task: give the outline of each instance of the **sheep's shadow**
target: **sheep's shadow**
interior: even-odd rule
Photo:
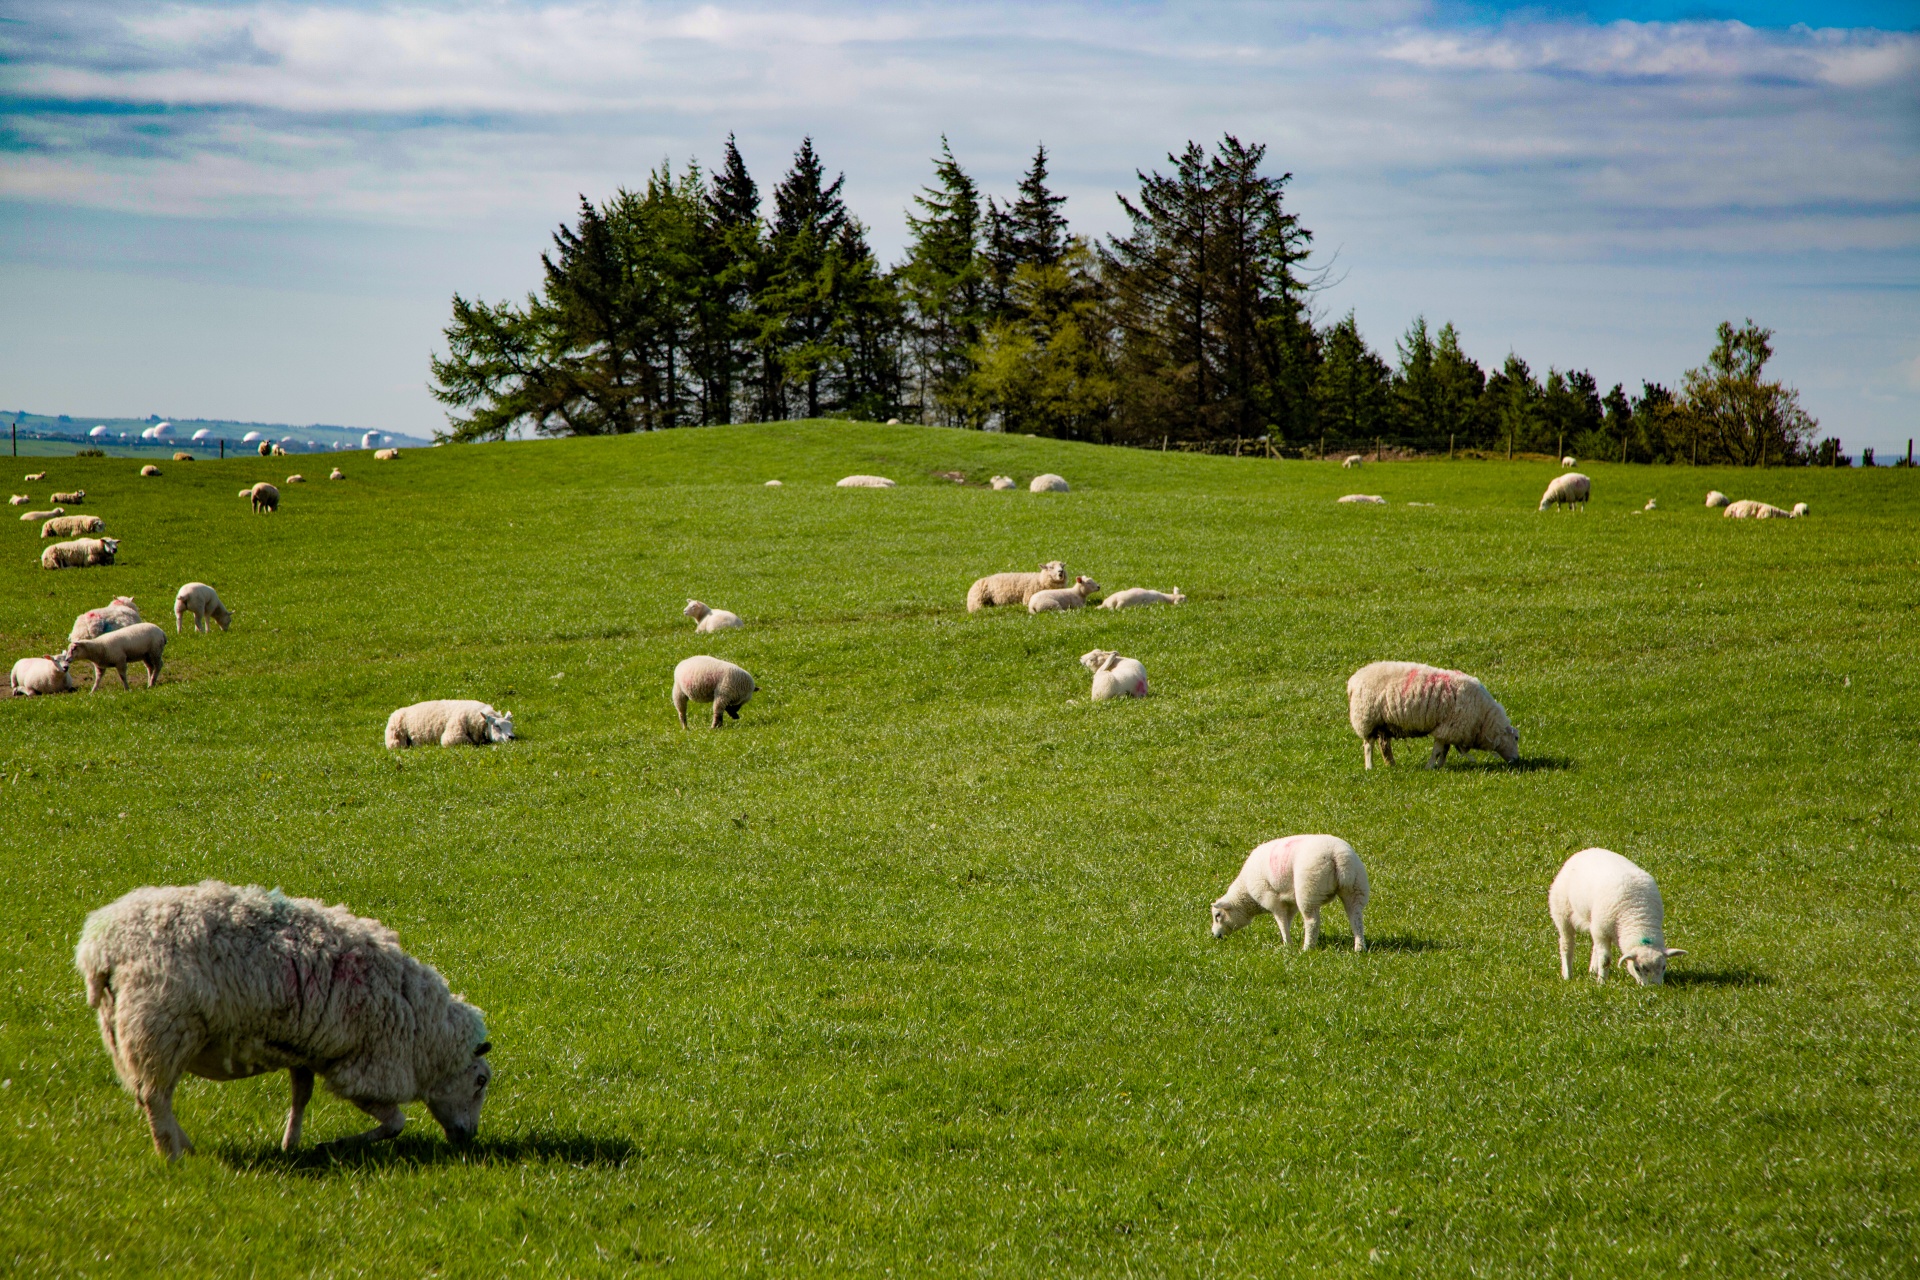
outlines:
[[[1458,949],[1458,944],[1401,934],[1397,935],[1370,935],[1367,940],[1367,952],[1417,953]]]
[[[1536,757],[1523,757],[1510,764],[1497,759],[1476,760],[1468,763],[1465,768],[1477,770],[1520,772],[1524,773],[1572,771],[1576,767],[1571,758],[1563,756],[1540,756]]]
[[[398,1166],[476,1165],[554,1163],[576,1166],[620,1167],[642,1155],[641,1149],[626,1139],[587,1135],[536,1132],[499,1138],[481,1137],[463,1147],[452,1146],[436,1134],[406,1135],[392,1141],[340,1148],[318,1143],[290,1153],[268,1143],[226,1148],[214,1155],[234,1171],[315,1176],[342,1169],[380,1169]]]
[[[1670,967],[1665,976],[1665,984],[1669,986],[1724,987],[1764,987],[1773,985],[1774,980],[1770,975],[1744,967],[1710,970],[1687,968],[1676,969]]]

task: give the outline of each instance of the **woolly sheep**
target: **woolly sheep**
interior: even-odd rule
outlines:
[[[90,692],[97,692],[106,667],[116,668],[125,690],[131,688],[126,674],[128,666],[136,661],[145,665],[148,673],[147,688],[153,688],[163,667],[163,653],[167,640],[164,629],[152,623],[138,622],[89,639],[71,640],[64,652],[70,662],[77,659],[89,661],[95,666]]]
[[[1578,472],[1569,472],[1557,477],[1550,483],[1540,501],[1539,510],[1544,511],[1550,506],[1561,504],[1571,507],[1576,504],[1585,504],[1589,500],[1591,485],[1590,477]]]
[[[23,505],[30,501],[30,495],[24,494],[11,495],[9,499],[9,505]]]
[[[1722,513],[1725,518],[1745,519],[1749,518],[1758,519],[1793,518],[1792,512],[1764,502],[1755,500],[1742,500],[1731,503]]]
[[[12,666],[9,677],[9,696],[18,697],[50,696],[75,691],[77,687],[69,674],[70,660],[63,653],[20,659]]]
[[[249,497],[252,509],[255,513],[271,513],[277,511],[279,492],[276,486],[266,482],[259,482],[242,492],[241,496]]]
[[[500,713],[488,704],[474,700],[447,699],[421,702],[394,711],[387,722],[384,741],[387,749],[400,749],[437,742],[444,747],[466,744],[479,745],[508,741],[515,737],[511,713]]]
[[[895,482],[885,477],[866,475],[850,475],[836,482],[836,487],[857,488],[886,488],[895,487]]]
[[[745,705],[759,688],[751,675],[739,666],[711,656],[701,655],[688,658],[679,663],[674,671],[671,699],[683,729],[688,727],[686,708],[689,702],[713,703],[712,729],[724,728],[723,714],[739,719],[739,708]]]
[[[142,622],[142,618],[132,597],[118,595],[108,605],[79,614],[70,630],[69,642],[90,639]]]
[[[42,539],[57,537],[70,537],[104,531],[104,521],[101,517],[89,515],[52,517],[43,523],[40,535]]]
[[[1799,502],[1794,505],[1790,514],[1794,518],[1800,518],[1806,516],[1810,513],[1810,508],[1808,504],[1804,502]]]
[[[1026,605],[1036,592],[1065,586],[1069,580],[1062,562],[1054,561],[1043,564],[1037,573],[1007,572],[982,577],[971,584],[966,605],[970,614],[983,608],[1007,605]]]
[[[1011,476],[1001,475],[992,476],[989,482],[990,488],[994,490],[1011,490],[1017,487],[1015,480]]]
[[[1349,455],[1344,458],[1342,465],[1343,469],[1350,469],[1357,468],[1363,465],[1364,461],[1363,455]]]
[[[50,495],[49,500],[56,505],[79,505],[83,503],[86,497],[86,491],[81,490],[70,492],[57,492]]]
[[[55,543],[45,548],[41,557],[42,568],[53,570],[114,564],[119,540],[112,538],[98,539],[84,538],[71,541]]]
[[[1377,738],[1387,763],[1393,765],[1392,739],[1433,736],[1435,744],[1427,762],[1429,769],[1443,766],[1450,748],[1465,754],[1475,749],[1495,752],[1511,764],[1518,760],[1518,734],[1504,711],[1478,679],[1455,670],[1444,670],[1418,663],[1383,661],[1363,666],[1347,681],[1351,725],[1362,741],[1366,768],[1373,768],[1372,747]]]
[[[25,482],[34,482],[46,480],[47,474],[44,470],[39,472],[31,473],[24,476]]]
[[[223,1082],[286,1069],[293,1101],[282,1137],[283,1150],[295,1149],[317,1074],[332,1094],[355,1105],[379,1124],[337,1146],[389,1139],[403,1131],[405,1104],[422,1100],[452,1143],[465,1143],[475,1136],[492,1072],[484,1057],[490,1049],[482,1012],[452,993],[438,971],[405,953],[392,929],[340,906],[209,880],[194,886],[141,887],[89,915],[74,957],[117,1074],[145,1111],[157,1152],[171,1160],[194,1149],[173,1113],[173,1091],[185,1073]]]
[[[332,469],[329,480],[341,480],[345,478],[343,471],[337,467]]]
[[[1296,910],[1304,921],[1302,950],[1311,950],[1319,940],[1321,908],[1338,896],[1349,919],[1355,952],[1366,950],[1362,915],[1370,893],[1365,867],[1349,843],[1327,834],[1294,835],[1264,843],[1252,851],[1226,893],[1212,904],[1211,934],[1217,939],[1226,938],[1263,911],[1274,915],[1284,945],[1291,945],[1289,925]]]
[[[39,511],[31,511],[24,513],[19,517],[22,522],[36,522],[65,514],[63,507],[55,507],[49,510]]]
[[[217,622],[223,632],[230,629],[231,612],[222,602],[213,588],[206,583],[190,582],[179,588],[174,604],[177,634],[183,629],[185,616],[192,615],[196,620],[196,630],[202,633],[210,632],[209,620]]]
[[[1105,597],[1100,607],[1107,609],[1118,609],[1164,603],[1178,605],[1184,604],[1187,598],[1176,585],[1170,594],[1139,587],[1121,590]]]
[[[1563,980],[1570,979],[1570,961],[1577,932],[1587,932],[1592,942],[1589,970],[1597,982],[1604,982],[1610,947],[1619,952],[1619,962],[1639,985],[1664,985],[1667,960],[1687,953],[1665,947],[1663,904],[1654,878],[1628,859],[1612,851],[1598,847],[1581,850],[1566,861],[1549,888],[1549,910],[1559,938],[1560,964]]]
[[[1561,459],[1561,465],[1566,468],[1570,468],[1577,465],[1576,459],[1572,456],[1566,456]]]
[[[376,460],[386,461],[396,459],[399,455],[399,450],[396,448],[386,448],[375,451],[374,456]]]
[[[287,450],[282,446],[278,444],[273,444],[270,450],[270,456],[287,456]]]
[[[299,473],[295,473],[289,475],[286,479],[286,483],[293,484],[305,483],[304,475]]]
[[[1378,495],[1350,494],[1338,498],[1337,503],[1344,504],[1388,505],[1384,497]]]
[[[274,447],[271,442],[263,441],[258,446],[258,451],[259,456],[266,457],[271,456],[274,451]]]
[[[1710,490],[1706,496],[1705,506],[1709,508],[1722,507],[1729,505],[1730,499],[1723,493],[1717,490]]]
[[[139,474],[143,477],[156,477],[161,475],[161,470],[157,465],[151,464],[146,464],[141,467]]]
[[[682,615],[696,619],[696,633],[712,633],[727,629],[740,628],[745,626],[739,616],[729,611],[713,609],[699,601],[690,599]]]
[[[1092,592],[1100,590],[1100,584],[1085,575],[1076,578],[1071,587],[1038,591],[1028,600],[1028,608],[1030,613],[1079,609],[1085,606],[1086,598]]]
[[[172,456],[175,462],[189,463],[194,461],[194,457],[191,453],[185,452],[177,452]]]
[[[1064,478],[1051,472],[1035,476],[1029,483],[1029,492],[1070,492],[1070,486]]]
[[[1125,697],[1145,697],[1149,693],[1147,678],[1143,665],[1135,659],[1123,657],[1115,652],[1096,649],[1082,656],[1080,661],[1093,675],[1091,700],[1099,701]]]

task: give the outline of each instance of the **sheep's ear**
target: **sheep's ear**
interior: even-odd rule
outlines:
[[[475,1048],[474,1055],[476,1058],[484,1056],[490,1051],[492,1046],[490,1041],[484,1041]]]
[[[1667,949],[1664,954],[1669,959],[1686,955],[1687,953],[1685,949]]]

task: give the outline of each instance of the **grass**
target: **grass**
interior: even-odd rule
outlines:
[[[285,486],[278,516],[253,517],[235,491],[300,459],[201,461],[143,482],[121,458],[62,462],[47,484],[82,488],[124,546],[112,569],[44,573],[26,525],[0,560],[0,642],[8,659],[56,647],[75,613],[127,593],[158,618],[183,580],[210,580],[237,613],[232,633],[175,639],[160,686],[0,706],[0,1268],[19,1274],[804,1274],[1893,1275],[1920,1270],[1916,887],[1920,489],[1912,474],[1591,466],[1598,501],[1582,515],[1532,509],[1553,467],[1488,462],[1367,467],[1168,455],[904,427],[796,424],[347,457],[345,482]],[[83,915],[135,885],[211,877],[279,886],[380,917],[488,1012],[497,1077],[476,1147],[451,1151],[420,1106],[399,1142],[346,1160],[276,1151],[285,1077],[182,1086],[178,1112],[201,1153],[168,1168],[111,1072],[70,960]],[[1364,770],[1344,713],[1344,677],[1376,657],[1420,658],[1480,674],[1522,729],[1522,763]],[[1626,853],[1660,878],[1679,960],[1667,989],[1559,981],[1545,888],[1566,855],[1595,843]],[[1213,942],[1206,909],[1258,841],[1318,830],[1349,838],[1371,874],[1370,953],[1352,954],[1337,910],[1319,952],[1282,951],[1270,922]],[[973,576],[1059,557],[1108,586],[1183,587],[1186,607],[1042,616],[961,609]],[[382,750],[387,712],[434,696],[478,696],[514,713],[522,740],[489,750]],[[681,731],[666,700],[671,666],[696,651],[741,661],[766,688],[725,733]],[[1078,654],[1098,646],[1143,659],[1156,692],[1142,703],[1090,705]],[[1706,488],[1813,508],[1805,521],[1732,523],[1699,506]],[[1064,473],[1072,495],[1001,494],[933,477]],[[677,612],[689,595],[741,613],[748,630],[700,638]],[[312,1142],[363,1127],[352,1108],[323,1097],[307,1116]],[[896,491],[836,491],[830,480],[858,470],[894,475]],[[1335,506],[1355,487],[1390,497],[1387,509]]]

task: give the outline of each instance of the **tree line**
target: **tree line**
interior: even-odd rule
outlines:
[[[1099,243],[1072,232],[1040,146],[1011,199],[985,195],[943,141],[929,183],[913,198],[905,259],[883,267],[810,139],[803,140],[767,207],[731,136],[716,172],[665,166],[599,205],[585,199],[542,256],[543,285],[520,304],[453,298],[446,356],[432,359],[432,391],[449,409],[449,441],[500,439],[518,426],[543,435],[595,435],[734,422],[826,417],[882,419],[1159,447],[1260,447],[1305,454],[1371,443],[1419,451],[1556,452],[1623,460],[1773,465],[1843,460],[1789,387],[1765,375],[1773,333],[1751,321],[1722,324],[1708,358],[1673,387],[1601,388],[1587,370],[1549,368],[1542,378],[1516,353],[1491,370],[1464,353],[1456,327],[1416,318],[1388,358],[1367,344],[1351,313],[1327,321],[1313,311],[1324,275],[1309,268],[1312,234],[1285,205],[1290,174],[1268,172],[1265,147],[1226,135],[1210,150],[1194,142],[1119,196],[1127,228]]]

